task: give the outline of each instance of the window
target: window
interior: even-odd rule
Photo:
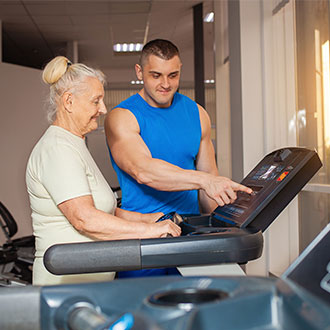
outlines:
[[[330,101],[329,43],[329,0],[301,1],[297,0],[296,5],[296,40],[297,72],[297,128],[299,145],[316,150],[323,164],[322,168],[299,196],[300,247],[300,252],[307,246],[329,221],[330,215]]]

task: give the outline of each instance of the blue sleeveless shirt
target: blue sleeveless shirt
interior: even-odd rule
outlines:
[[[171,106],[166,108],[156,108],[149,105],[139,94],[135,94],[119,104],[115,107],[129,110],[135,116],[140,128],[140,134],[151,153],[152,157],[163,160],[184,169],[195,170],[195,164],[200,145],[201,135],[201,129],[199,111],[196,103],[187,97],[179,93],[175,93]],[[144,213],[160,212],[167,213],[172,211],[176,211],[180,214],[199,214],[198,195],[197,190],[169,192],[156,190],[150,187],[138,183],[129,175],[120,169],[115,162],[110,154],[112,164],[117,174],[122,193],[122,209]]]

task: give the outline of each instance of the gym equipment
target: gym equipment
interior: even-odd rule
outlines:
[[[216,208],[212,214],[199,216],[183,216],[180,224],[183,234],[179,237],[170,237],[155,239],[140,239],[64,244],[54,245],[47,250],[44,256],[44,264],[50,272],[57,275],[114,271],[133,270],[137,269],[220,264],[221,263],[236,263],[243,264],[260,256],[263,248],[263,233],[284,208],[313,176],[322,165],[316,152],[303,148],[283,148],[266,155],[249,174],[240,182],[253,190],[252,195],[242,192],[238,192],[238,196],[234,203]],[[173,218],[174,212],[162,218]]]
[[[160,329],[165,330],[236,330],[261,329],[278,330],[282,329],[299,330],[306,329],[323,330],[330,328],[330,223],[322,231],[279,279],[250,277],[183,277],[171,276],[152,278],[125,279],[102,283],[81,284],[43,287],[4,288],[0,290],[0,303],[1,309],[0,328],[4,330],[14,329],[37,330],[77,330],[84,329],[97,330],[101,329],[142,330]]]
[[[12,239],[12,237],[16,234],[18,229],[16,221],[12,215],[2,202],[0,202],[0,226],[6,238],[6,242],[0,248],[0,264],[1,268],[0,275],[0,286],[32,284],[32,268],[34,257],[34,252],[35,240],[34,236],[29,236]]]

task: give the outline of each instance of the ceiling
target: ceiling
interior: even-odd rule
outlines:
[[[3,55],[3,61],[37,68],[41,68],[52,58],[58,55],[67,55],[67,47],[75,40],[78,45],[78,61],[100,69],[106,74],[109,86],[122,87],[130,85],[130,80],[135,80],[134,65],[138,60],[139,54],[117,54],[113,52],[113,45],[117,43],[143,42],[158,38],[169,39],[179,47],[183,64],[181,85],[191,85],[193,81],[193,6],[202,2],[204,15],[213,10],[213,1],[189,0],[154,0],[142,1],[138,0],[122,1],[106,0],[102,1],[80,0],[53,0],[35,1],[31,0],[11,1],[0,1],[0,19],[2,23]],[[204,23],[205,67],[205,79],[214,79],[213,36],[213,23]]]

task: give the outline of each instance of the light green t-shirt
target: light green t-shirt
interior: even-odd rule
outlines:
[[[32,212],[33,231],[36,238],[36,251],[33,272],[33,284],[42,285],[62,284],[75,282],[98,281],[110,280],[114,278],[114,273],[91,274],[56,276],[48,272],[43,265],[42,258],[46,249],[52,245],[61,243],[84,242],[92,241],[92,239],[78,232],[65,217],[57,205],[70,199],[91,194],[96,208],[113,215],[117,205],[114,194],[98,168],[86,146],[85,140],[58,126],[50,126],[33,149],[27,165],[26,176],[26,181]]]

